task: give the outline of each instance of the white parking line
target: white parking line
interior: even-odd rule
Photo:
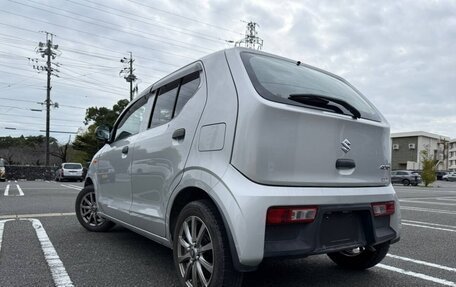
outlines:
[[[399,200],[400,202],[411,203],[425,204],[434,205],[452,206],[456,206],[456,203],[451,203],[433,202],[428,202],[417,200]]]
[[[72,189],[78,190],[82,189],[79,187],[72,186],[61,184],[61,186]]]
[[[402,225],[407,226],[418,227],[430,229],[444,231],[452,232],[456,232],[456,230],[444,228],[434,227],[422,225],[415,224],[403,223],[402,224]]]
[[[19,196],[24,196],[24,194],[21,188],[17,183],[16,186],[19,192]]]
[[[420,273],[415,272],[402,269],[387,265],[383,264],[377,264],[376,267],[406,275],[422,279],[428,281],[443,285],[448,286],[456,287],[456,283],[454,282],[439,278],[434,277]]]
[[[456,201],[456,198],[454,197],[439,197],[435,199],[438,199],[436,200],[447,201]]]
[[[1,253],[2,240],[3,236],[4,224],[8,221],[12,220],[10,219],[6,220],[1,220],[0,223],[0,255]]]
[[[9,196],[9,193],[10,185],[8,185],[10,184],[6,185],[4,193],[4,196]]]
[[[81,189],[83,187],[76,185],[72,184],[68,184],[66,185],[70,186]]]
[[[47,217],[51,217],[70,216],[74,216],[77,214],[74,212],[70,212],[68,213],[49,213],[29,214],[16,214],[4,215],[0,215],[0,219],[11,219],[28,218]]]
[[[445,214],[456,215],[456,212],[454,211],[447,210],[431,209],[427,208],[423,208],[408,206],[402,206],[401,204],[401,210],[407,210],[418,211],[434,213]]]
[[[433,226],[443,227],[452,228],[456,229],[456,226],[446,225],[433,223],[427,222],[418,221],[403,219],[400,220],[403,222],[410,223],[421,224]]]
[[[20,220],[26,220],[31,222],[34,228],[42,249],[44,254],[45,259],[50,269],[53,280],[56,287],[70,287],[74,286],[64,266],[57,253],[44,228],[39,220],[32,218],[22,219]],[[0,253],[1,251],[1,246],[3,235],[4,226],[6,222],[14,220],[15,219],[8,219],[4,220],[0,220]]]
[[[52,242],[50,241],[48,236],[41,223],[38,219],[27,219],[32,222],[32,224],[35,229],[38,238],[41,244],[42,249],[46,260],[51,271],[52,276],[56,287],[64,286],[67,287],[74,286],[65,268],[56,251],[53,246]]]
[[[387,254],[387,257],[410,262],[422,265],[440,269],[453,272],[456,272],[456,268],[445,266],[429,262],[424,261],[395,255],[391,254]]]

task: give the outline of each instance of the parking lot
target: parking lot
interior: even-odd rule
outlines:
[[[83,183],[65,182],[10,182],[0,183],[0,286],[178,286],[172,258],[172,251],[141,236],[120,227],[106,233],[89,233],[80,226],[74,214],[74,200]],[[456,183],[437,182],[440,187],[431,188],[395,186],[401,201],[402,221],[402,237],[400,242],[392,246],[388,257],[378,266],[363,272],[349,272],[338,267],[324,255],[283,261],[269,260],[263,263],[258,271],[246,274],[243,286],[456,286]]]

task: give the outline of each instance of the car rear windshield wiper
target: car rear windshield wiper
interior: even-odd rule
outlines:
[[[343,107],[351,113],[354,119],[357,119],[361,117],[360,111],[347,102],[343,100],[336,98],[322,95],[314,94],[292,94],[287,98],[289,99],[306,105],[318,107],[331,110],[337,113],[345,114],[339,107],[329,104],[331,103],[335,103]]]

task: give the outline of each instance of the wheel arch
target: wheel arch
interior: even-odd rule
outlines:
[[[207,192],[201,188],[194,186],[189,186],[178,191],[171,204],[168,221],[167,228],[168,235],[171,243],[173,236],[174,230],[177,219],[180,212],[188,203],[195,201],[204,199],[209,201],[216,207],[218,214],[222,220],[224,225],[225,230],[228,237],[229,246],[233,261],[234,266],[238,271],[245,272],[252,271],[256,270],[256,267],[248,266],[240,263],[238,254],[231,230],[228,223],[226,218],[221,208],[215,199]]]
[[[92,185],[94,184],[92,179],[89,177],[87,177],[84,182],[84,187],[91,185]]]

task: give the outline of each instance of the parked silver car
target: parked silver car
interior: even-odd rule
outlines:
[[[398,200],[390,181],[390,132],[388,123],[375,107],[359,92],[344,80],[325,71],[288,59],[248,49],[234,48],[209,55],[167,76],[144,91],[123,111],[110,132],[105,126],[97,129],[97,137],[107,143],[94,157],[87,174],[84,188],[77,197],[75,208],[79,222],[89,231],[106,231],[117,223],[173,249],[176,269],[182,286],[241,286],[242,272],[255,270],[265,257],[300,256],[327,254],[337,264],[350,269],[365,269],[374,266],[384,258],[391,244],[399,240],[400,213]]]
[[[402,184],[406,186],[411,185],[416,186],[423,181],[419,173],[414,171],[406,170],[398,170],[396,171],[392,171],[391,174],[391,182],[394,183],[398,183]]]

